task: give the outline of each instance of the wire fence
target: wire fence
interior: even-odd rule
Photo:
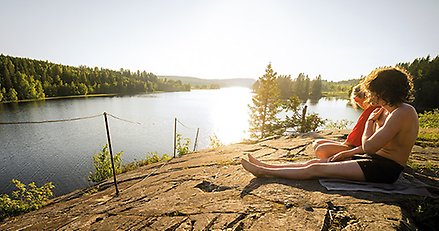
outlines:
[[[118,138],[113,138],[113,128],[118,128],[124,130],[123,134],[128,134],[129,130],[138,129],[148,129],[148,127],[143,123],[124,118],[105,112],[101,114],[71,118],[33,121],[1,121],[0,126],[17,125],[24,125],[47,124],[60,123],[75,122],[95,119],[100,117],[104,117],[107,144],[111,155],[111,159],[113,159],[113,144]],[[78,162],[72,164],[68,161],[56,161],[61,158],[55,153],[45,153],[45,157],[36,157],[25,162],[24,166],[19,166],[25,171],[32,171],[27,173],[26,174],[31,182],[33,179],[39,177],[50,181],[53,176],[66,169],[70,169],[69,173],[76,175],[83,175],[89,168]],[[199,128],[190,126],[175,118],[174,129],[174,138],[172,150],[174,151],[174,157],[176,157],[175,153],[177,144],[175,139],[177,134],[184,134],[183,137],[191,139],[190,146],[190,150],[195,152],[201,140],[202,146],[207,147],[206,135],[210,133],[204,133]],[[53,173],[52,176],[39,176],[37,172],[28,169],[34,169],[32,166],[32,159],[36,162],[55,162],[59,164],[47,163],[42,163],[41,165],[51,169]],[[115,172],[114,164],[112,164],[113,173],[116,196],[119,192],[117,185],[117,180]],[[163,145],[159,142],[152,141],[147,143],[157,150]],[[124,125],[114,123],[108,120],[108,116],[115,120],[123,122]],[[157,138],[163,140],[163,138],[170,140],[170,137],[159,137],[164,135],[157,134]],[[18,145],[11,139],[7,145]],[[65,191],[61,190],[62,194],[67,193],[72,190]],[[87,162],[91,160],[93,156],[89,155]],[[167,160],[160,168],[167,164]],[[69,181],[68,176],[63,179]],[[117,146],[123,146],[119,142]],[[127,126],[127,124],[131,124],[133,126]],[[41,142],[46,142],[43,138]],[[68,182],[63,182],[64,184],[68,184]],[[199,138],[204,135],[203,139]],[[33,144],[25,144],[29,146]],[[0,189],[4,191],[8,189]]]

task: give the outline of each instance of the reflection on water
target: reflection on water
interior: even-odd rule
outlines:
[[[308,112],[313,112],[318,113],[320,117],[330,120],[334,122],[338,121],[345,120],[352,122],[347,128],[352,128],[360,115],[362,111],[357,109],[354,109],[348,105],[349,101],[345,99],[331,98],[320,98],[317,102],[309,100],[305,103],[308,107]]]
[[[227,88],[218,90],[194,90],[190,92],[179,92],[117,97],[101,97],[63,100],[52,100],[15,104],[0,104],[0,121],[36,121],[75,118],[101,114],[105,111],[124,120],[109,118],[110,129],[114,152],[124,151],[122,158],[125,163],[144,158],[148,152],[173,154],[173,142],[174,118],[178,118],[177,132],[194,141],[197,128],[200,128],[197,147],[201,149],[210,146],[210,137],[216,135],[223,144],[238,142],[248,136],[249,120],[249,111],[248,106],[251,102],[252,93],[250,89],[242,88]],[[62,123],[14,125],[0,125],[0,170],[2,174],[0,180],[0,193],[10,192],[13,188],[10,179],[18,179],[27,184],[34,180],[39,186],[51,180],[56,185],[55,192],[58,195],[89,185],[87,177],[93,169],[92,155],[101,150],[106,141],[105,127],[103,117]],[[360,112],[346,106],[347,100],[329,99],[322,98],[315,104],[307,103],[310,112],[318,112],[322,117],[334,120],[347,119],[352,121],[356,120]],[[129,121],[141,123],[130,123]]]

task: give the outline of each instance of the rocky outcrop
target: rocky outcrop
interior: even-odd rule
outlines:
[[[100,185],[99,190],[85,189],[57,198],[50,204],[42,209],[5,220],[0,225],[0,230],[166,230],[393,230],[397,229],[408,230],[436,227],[437,213],[431,212],[432,217],[422,220],[420,208],[431,208],[431,203],[438,208],[437,199],[403,195],[391,195],[379,193],[340,191],[328,191],[320,185],[317,180],[299,181],[269,178],[256,178],[241,167],[240,160],[249,153],[262,160],[273,163],[281,163],[305,160],[312,158],[312,140],[318,136],[334,139],[342,138],[343,134],[324,132],[319,134],[271,139],[256,143],[243,143],[230,145],[215,149],[204,150],[165,162],[145,166],[118,176],[120,195],[115,197],[115,191],[111,181]],[[437,166],[439,155],[438,150],[415,147],[414,158],[429,158]],[[437,187],[437,172],[425,176],[421,179]],[[422,177],[422,173],[412,173]],[[426,202],[430,207],[421,205]]]

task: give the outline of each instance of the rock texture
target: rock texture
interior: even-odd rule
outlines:
[[[55,199],[47,206],[39,210],[7,219],[0,224],[0,230],[396,230],[431,229],[437,222],[437,212],[428,213],[431,217],[421,220],[422,211],[415,211],[431,207],[422,207],[422,203],[437,204],[439,200],[414,196],[359,192],[329,191],[322,187],[317,180],[304,181],[264,178],[255,178],[241,167],[239,161],[249,153],[262,160],[272,163],[307,160],[312,158],[312,141],[317,137],[324,137],[332,139],[342,139],[344,133],[322,132],[323,133],[293,137],[282,137],[251,144],[247,143],[235,144],[215,149],[204,150],[173,159],[168,162],[145,166],[118,176],[120,195],[115,197],[115,190],[110,180],[96,187],[77,191]],[[429,158],[437,168],[439,157],[438,150],[414,147],[414,159]],[[437,171],[424,176],[423,180],[437,187]]]

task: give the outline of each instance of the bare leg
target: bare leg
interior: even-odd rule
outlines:
[[[344,151],[352,149],[353,148],[349,146],[342,143],[336,142],[325,142],[315,147],[314,152],[317,157],[321,159],[326,159],[342,151]]]
[[[262,162],[253,157],[252,155],[248,154],[249,162],[254,164],[255,165],[267,168],[279,168],[298,167],[304,167],[314,163],[326,163],[327,161],[327,159],[313,159],[305,162],[297,163],[293,163],[282,165],[273,165],[265,163]]]
[[[276,177],[290,179],[303,180],[321,178],[332,178],[354,180],[361,181],[365,181],[364,175],[361,169],[358,164],[354,161],[347,161],[324,163],[317,163],[304,167],[276,168],[269,168],[258,166],[244,159],[241,159],[241,163],[244,168],[245,169],[257,177]]]

